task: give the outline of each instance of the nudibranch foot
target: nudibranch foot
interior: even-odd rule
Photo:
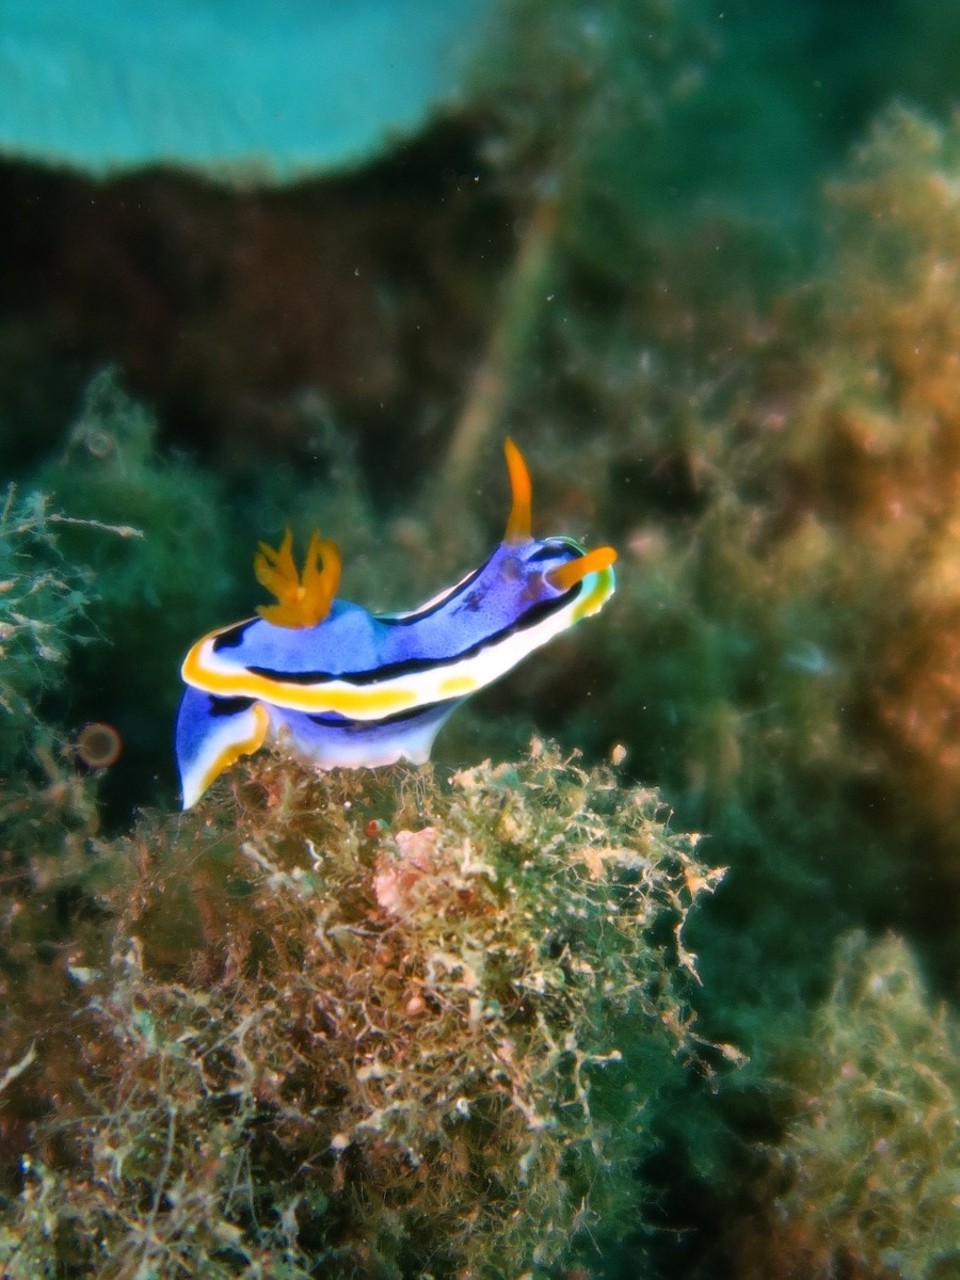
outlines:
[[[355,721],[335,716],[318,716],[280,710],[276,713],[277,737],[288,742],[300,755],[321,769],[379,767],[405,760],[415,764],[423,764],[429,759],[435,737],[461,700],[456,700],[393,715],[378,721]]]
[[[531,484],[522,454],[509,439],[505,447],[513,503],[503,539],[485,563],[414,611],[375,615],[357,605],[334,598],[341,568],[337,546],[312,534],[302,573],[297,571],[289,529],[277,550],[262,543],[254,565],[258,579],[280,603],[259,609],[259,616],[209,633],[191,647],[181,668],[186,689],[177,723],[176,748],[185,808],[193,805],[216,776],[242,755],[256,751],[268,738],[286,738],[299,753],[320,767],[374,767],[405,759],[418,763],[427,759],[437,732],[464,697],[488,685],[554,637],[602,608],[615,590],[614,549],[605,546],[588,551],[568,536],[535,540],[531,531]]]
[[[381,767],[405,760],[416,765],[428,761],[436,734],[463,699],[441,703],[373,721],[354,721],[337,715],[313,715],[291,711],[244,698],[224,698],[188,688],[181,703],[176,732],[176,748],[180,768],[184,809],[192,807],[218,775],[243,755],[253,753],[269,740],[288,744],[304,760],[319,769]]]
[[[188,686],[181,701],[176,727],[175,740],[184,809],[191,808],[216,778],[243,755],[256,752],[266,740],[270,727],[270,711],[264,704],[245,698],[220,699]]]

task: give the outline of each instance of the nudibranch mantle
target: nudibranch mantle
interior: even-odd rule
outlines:
[[[599,611],[615,591],[614,550],[606,546],[588,552],[567,536],[535,540],[530,532],[530,481],[521,453],[508,439],[506,449],[514,502],[504,539],[485,563],[413,612],[374,615],[358,605],[333,598],[341,567],[336,545],[312,536],[302,576],[295,572],[290,531],[277,551],[262,544],[255,563],[258,578],[281,602],[260,610],[260,616],[213,631],[192,646],[181,667],[186,689],[177,718],[176,745],[184,808],[191,807],[221,772],[272,737],[282,737],[317,767],[376,767],[406,759],[418,764],[428,759],[437,731],[465,697],[497,679],[529,654],[580,620]]]

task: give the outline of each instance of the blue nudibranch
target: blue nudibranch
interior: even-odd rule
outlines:
[[[375,615],[358,605],[335,599],[341,571],[337,545],[312,534],[302,574],[296,571],[289,528],[278,550],[261,543],[253,565],[259,582],[277,597],[278,604],[258,609],[259,616],[212,632],[193,644],[182,665],[186,686],[176,726],[176,748],[184,808],[192,807],[217,776],[243,755],[257,751],[269,737],[283,737],[316,767],[375,767],[406,759],[419,764],[428,758],[436,733],[464,698],[506,673],[527,655],[581,619],[599,611],[616,589],[611,546],[587,551],[571,538],[560,536],[535,541],[531,532],[531,485],[524,458],[509,438],[504,445],[514,501],[503,540],[484,564],[413,612]]]

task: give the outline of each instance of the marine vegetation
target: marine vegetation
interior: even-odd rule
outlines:
[[[315,773],[273,750],[244,763],[185,816],[149,815],[107,851],[115,881],[100,899],[113,913],[110,954],[73,956],[78,1079],[37,1127],[0,1239],[0,1261],[11,1280],[58,1276],[463,1277],[506,1279],[588,1259],[641,1224],[643,1187],[636,1177],[660,1091],[716,1051],[699,1041],[687,1001],[696,970],[683,938],[689,910],[721,877],[696,855],[697,837],[673,833],[656,792],[628,786],[609,768],[586,769],[536,741],[526,760],[447,775],[428,766]],[[40,1051],[15,1084],[51,1069]]]
[[[201,626],[208,604],[228,597],[232,580],[225,548],[228,535],[218,514],[219,482],[179,461],[162,456],[157,449],[155,416],[125,393],[113,368],[92,377],[60,455],[39,469],[32,481],[64,516],[57,525],[58,545],[65,562],[84,564],[97,599],[96,632],[114,650],[108,679],[104,676],[103,653],[74,649],[68,678],[77,716],[116,725],[124,740],[123,781],[136,792],[137,775],[156,778],[157,724],[167,722],[175,704],[175,690],[157,674],[175,662],[184,637]],[[104,537],[104,522],[124,536]]]
[[[93,589],[91,573],[66,561],[58,548],[57,533],[62,531],[64,519],[39,492],[21,492],[11,483],[0,500],[0,716],[0,768],[5,773],[37,752],[46,735],[39,704],[44,692],[53,690],[67,663],[71,646],[92,639],[95,633],[86,615]]]
[[[814,1018],[810,1040],[788,1069],[799,1090],[799,1111],[778,1153],[780,1190],[771,1178],[774,1197],[741,1242],[741,1268],[736,1272],[746,1280],[800,1275],[819,1280],[842,1274],[868,1278],[900,1277],[904,1280],[946,1280],[960,1273],[960,1204],[956,1193],[960,1174],[960,1029],[953,1014],[930,1003],[915,955],[901,939],[891,935],[874,943],[860,932],[843,938],[838,948],[834,988]]]
[[[863,583],[862,648],[871,658],[859,699],[868,728],[889,759],[889,785],[902,796],[941,856],[952,863],[960,814],[960,688],[957,681],[960,610],[960,525],[956,515],[960,480],[960,200],[960,128],[897,104],[882,114],[829,192],[836,248],[827,300],[824,347],[809,353],[817,381],[786,437],[785,461],[822,513],[823,521],[843,532]]]
[[[10,485],[0,501],[0,782],[0,900],[11,913],[4,941],[10,945],[18,931],[11,918],[25,914],[23,902],[13,906],[23,888],[67,882],[83,868],[83,839],[98,828],[91,767],[78,766],[77,734],[70,722],[68,699],[63,686],[71,659],[83,648],[95,648],[100,639],[94,620],[95,576],[88,566],[70,562],[62,552],[63,533],[81,523],[93,537],[116,542],[136,531],[95,521],[77,521],[58,510],[43,495]]]
[[[73,1083],[73,1037],[62,1013],[71,987],[62,960],[87,929],[96,927],[97,910],[92,900],[93,844],[100,822],[95,799],[100,770],[80,762],[77,735],[64,685],[70,659],[81,647],[97,648],[94,573],[65,559],[59,543],[71,520],[40,494],[10,485],[0,504],[0,975],[3,1103],[10,1101],[19,1072],[36,1059],[36,1043],[42,1040],[51,1066],[43,1081],[25,1081],[16,1107],[0,1106],[0,1164],[7,1165],[25,1149],[27,1123],[46,1109],[61,1088],[60,1064],[65,1065],[65,1080]],[[130,531],[90,522],[88,532],[109,542]]]

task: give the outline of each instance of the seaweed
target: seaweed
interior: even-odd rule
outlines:
[[[845,936],[837,946],[834,988],[814,1016],[809,1044],[784,1069],[795,1085],[798,1107],[764,1187],[773,1197],[741,1242],[742,1277],[804,1275],[819,1280],[842,1273],[878,1279],[895,1276],[908,1280],[947,1280],[959,1267],[960,1210],[955,1192],[960,1171],[960,1071],[957,1066],[958,1028],[953,1013],[930,1002],[916,957],[902,939],[890,935],[876,942],[860,932]]]
[[[5,1069],[0,1086],[6,1094],[0,1116],[0,1164],[19,1156],[29,1122],[54,1106],[58,1090],[73,1077],[74,1050],[63,1010],[70,1006],[72,980],[66,972],[73,946],[89,931],[96,930],[99,913],[92,890],[99,873],[97,795],[103,770],[85,766],[79,756],[66,683],[70,662],[79,647],[96,648],[101,640],[94,623],[95,591],[91,569],[66,559],[59,543],[72,521],[39,492],[22,492],[10,485],[0,512],[0,921],[0,989]],[[26,1069],[36,1058],[36,1042],[43,1038],[54,1066],[39,1087]],[[131,531],[90,522],[87,527],[96,538],[114,539]]]
[[[115,369],[104,369],[91,380],[61,456],[40,469],[34,479],[69,519],[59,527],[60,548],[67,559],[87,565],[97,597],[97,633],[112,651],[109,678],[105,674],[104,651],[74,651],[67,677],[76,718],[107,722],[118,728],[124,743],[124,754],[107,794],[126,815],[133,800],[142,796],[148,776],[152,786],[157,773],[157,729],[171,720],[175,705],[175,684],[157,675],[174,670],[186,638],[203,627],[211,610],[228,597],[233,581],[218,483],[181,460],[160,457],[155,447],[155,417],[125,394]],[[106,539],[97,530],[104,523],[120,527],[125,536]]]

